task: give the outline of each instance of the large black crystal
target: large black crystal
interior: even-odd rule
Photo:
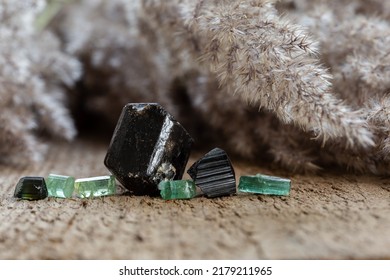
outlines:
[[[219,148],[215,148],[206,154],[192,165],[187,172],[206,196],[211,197],[216,197],[228,195],[236,193],[236,186],[235,173],[229,158],[225,151]]]
[[[46,198],[48,195],[48,193],[45,181],[43,177],[31,177],[27,176],[29,177],[21,177],[15,188],[14,197],[22,199],[31,200],[38,200]]]
[[[182,126],[166,111],[159,104],[153,103],[129,103],[123,109],[115,130],[104,162],[106,166],[116,177],[122,185],[135,195],[159,195],[158,184],[162,179],[181,179],[185,169],[193,142],[192,138]]]

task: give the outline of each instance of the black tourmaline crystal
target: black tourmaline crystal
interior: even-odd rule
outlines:
[[[216,197],[228,195],[236,193],[236,186],[235,173],[229,158],[225,151],[219,148],[215,148],[206,154],[191,166],[187,172],[191,177],[195,183],[203,192],[203,193],[209,197]]]
[[[48,193],[45,181],[43,177],[22,177],[17,184],[15,188],[14,197],[27,200],[36,200],[45,199],[48,195]]]
[[[115,175],[119,182],[131,192],[136,195],[150,195],[155,196],[159,195],[158,185],[161,180],[166,179],[181,179],[185,169],[193,142],[192,138],[182,126],[167,112],[158,104],[154,103],[131,103],[126,105],[123,109],[115,130],[104,162],[107,168]]]

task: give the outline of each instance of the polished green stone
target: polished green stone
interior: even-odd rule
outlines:
[[[289,179],[259,174],[248,176],[241,176],[239,182],[238,191],[241,192],[270,195],[277,195],[284,196],[289,195],[291,186],[291,182]]]
[[[66,176],[54,174],[48,174],[50,175],[46,178],[46,182],[48,191],[48,197],[68,198],[72,197],[72,196],[74,189],[75,178],[70,176]]]
[[[194,182],[190,180],[170,180],[172,181],[164,180],[166,181],[161,181],[158,186],[158,188],[160,191],[161,197],[166,200],[179,199],[189,199],[195,197],[196,193],[196,187]]]
[[[38,200],[46,198],[48,195],[48,193],[45,181],[43,177],[21,177],[15,188],[14,197],[21,199],[30,200]]]
[[[75,182],[75,192],[78,197],[83,198],[90,198],[103,196],[112,195],[116,194],[116,190],[115,177],[113,176],[98,176],[100,177],[95,177],[76,179]]]

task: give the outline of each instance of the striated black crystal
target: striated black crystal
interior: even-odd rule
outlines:
[[[215,148],[206,154],[191,166],[187,172],[191,177],[195,183],[203,192],[203,193],[209,197],[216,197],[228,195],[236,193],[236,186],[235,173],[229,158],[225,151],[219,148]]]
[[[21,177],[15,188],[14,197],[27,200],[38,200],[46,198],[48,195],[48,193],[45,181],[43,177]]]
[[[155,196],[159,195],[158,185],[161,180],[166,179],[173,179],[177,180],[181,179],[188,160],[193,142],[192,138],[182,126],[166,111],[159,104],[153,103],[129,103],[123,109],[112,138],[104,162],[106,166],[118,180],[125,187],[132,193],[136,195],[151,195]]]

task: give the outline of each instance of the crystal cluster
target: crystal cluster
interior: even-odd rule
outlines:
[[[85,178],[75,180],[75,177],[53,174],[49,174],[46,180],[42,177],[24,177],[20,179],[15,189],[14,197],[21,199],[32,200],[36,200],[43,199],[47,197],[66,198],[72,198],[74,191],[78,197],[85,198],[90,198],[117,194],[116,193],[115,176],[105,176]]]
[[[226,152],[219,148],[215,148],[207,153],[192,165],[187,172],[193,180],[181,180],[194,141],[184,128],[167,112],[157,103],[129,103],[123,109],[109,146],[104,163],[114,176],[104,176],[76,179],[70,176],[51,174],[47,177],[47,186],[43,177],[22,177],[16,187],[14,197],[32,200],[43,199],[49,196],[61,198],[70,198],[75,193],[78,198],[91,198],[116,194],[115,176],[133,195],[160,195],[164,200],[179,199],[189,199],[197,196],[197,187],[209,198],[231,195],[237,192],[246,192],[258,194],[277,195],[288,195],[290,191],[291,181],[287,179],[259,174],[252,176],[241,176],[237,190],[234,169]]]
[[[160,181],[165,180],[181,179],[194,141],[185,129],[166,111],[159,104],[153,103],[131,103],[126,105],[123,109],[112,138],[104,162],[107,168],[115,175],[119,182],[131,192],[136,195],[159,195],[158,185]]]

